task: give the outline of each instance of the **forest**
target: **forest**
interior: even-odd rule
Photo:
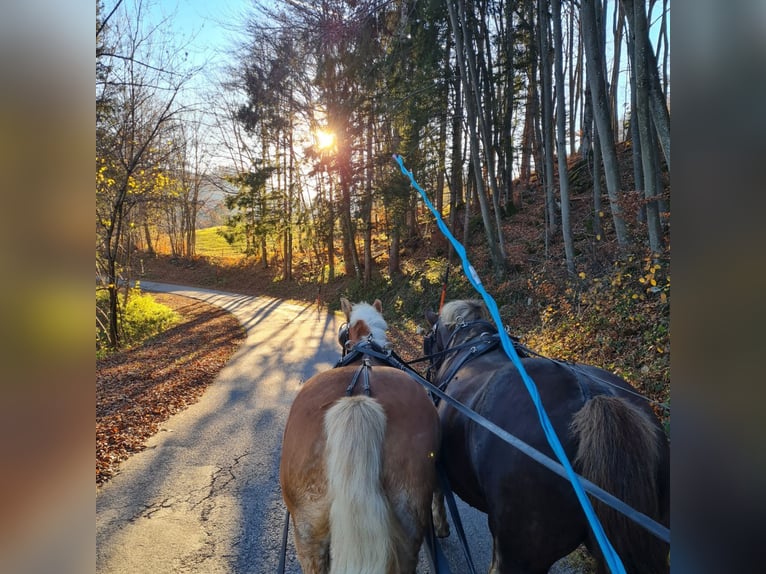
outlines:
[[[97,306],[98,344],[114,350],[123,346],[120,315],[130,294],[128,283],[141,277],[143,262],[166,256],[193,266],[226,266],[226,261],[201,261],[195,235],[204,222],[218,221],[223,238],[244,247],[241,260],[229,264],[254,275],[268,276],[283,292],[322,293],[328,305],[339,291],[371,298],[384,291],[399,314],[412,317],[434,302],[448,277],[451,296],[472,296],[456,257],[418,195],[391,157],[399,154],[457,238],[465,245],[471,262],[512,323],[544,352],[586,360],[643,380],[643,390],[660,401],[669,401],[670,191],[670,9],[668,0],[322,0],[256,1],[239,27],[240,41],[203,94],[190,90],[205,68],[191,62],[183,45],[163,33],[163,22],[149,22],[144,0],[96,4],[96,263],[104,304]]]

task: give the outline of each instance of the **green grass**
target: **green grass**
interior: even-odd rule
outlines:
[[[242,257],[245,246],[244,240],[237,242],[233,245],[229,245],[225,239],[217,233],[217,230],[223,228],[220,226],[196,230],[196,247],[195,251],[197,255],[216,257]]]
[[[123,305],[123,298],[122,294],[119,301],[122,311],[119,322],[122,342],[125,347],[135,346],[175,325],[180,319],[180,315],[170,308],[157,302],[149,293],[145,294],[137,288],[131,290],[127,305]],[[97,325],[96,336],[97,358],[105,357],[109,352],[106,335]],[[104,289],[96,291],[96,307],[105,311],[108,305],[108,292]]]

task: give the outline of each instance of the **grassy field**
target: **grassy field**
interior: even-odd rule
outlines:
[[[199,229],[196,232],[196,255],[216,257],[242,257],[245,246],[244,240],[237,242],[233,245],[229,245],[225,239],[220,235],[216,231],[222,227],[209,227],[211,228]]]

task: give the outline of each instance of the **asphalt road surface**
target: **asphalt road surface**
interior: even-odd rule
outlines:
[[[247,339],[198,402],[170,418],[148,442],[147,448],[120,464],[120,472],[96,492],[97,570],[100,574],[229,573],[272,573],[277,572],[285,513],[278,480],[281,440],[290,405],[301,384],[314,374],[332,368],[341,354],[336,335],[342,319],[312,305],[142,281],[142,289],[192,297],[222,307],[235,315],[247,330]],[[478,572],[488,571],[491,548],[485,516],[457,500]],[[469,571],[455,533],[441,542],[453,574]],[[291,535],[287,547],[286,572],[299,573]],[[431,571],[422,550],[418,573]]]

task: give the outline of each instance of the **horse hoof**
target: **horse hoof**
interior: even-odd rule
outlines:
[[[438,538],[445,538],[449,536],[450,535],[450,531],[449,526],[447,526],[443,528],[437,528],[435,533]]]

